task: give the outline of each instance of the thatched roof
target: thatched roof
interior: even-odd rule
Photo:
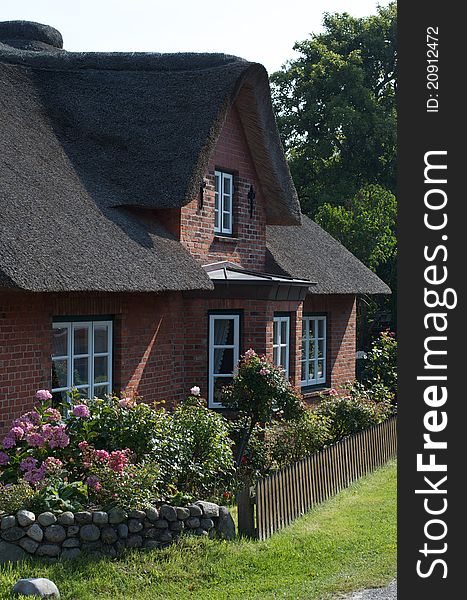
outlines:
[[[271,104],[267,73],[261,65],[223,54],[72,53],[62,50],[61,35],[52,28],[28,22],[0,23],[0,217],[2,225],[0,252],[1,285],[6,281],[25,289],[36,291],[85,290],[123,290],[210,289],[212,284],[187,251],[157,224],[149,227],[127,208],[167,208],[183,206],[197,196],[200,182],[229,109],[235,101],[267,203],[268,223],[300,223],[299,204],[279,140]]]
[[[390,288],[339,242],[308,217],[302,215],[302,222],[300,226],[268,226],[267,231],[267,238],[268,258],[267,271],[273,273],[309,280],[316,281],[317,285],[310,288],[310,293],[317,294],[391,294]]]

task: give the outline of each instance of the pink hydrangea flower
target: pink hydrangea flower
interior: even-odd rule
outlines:
[[[88,407],[84,404],[80,404],[74,406],[72,411],[74,416],[81,418],[87,418],[90,416],[90,412]]]
[[[55,472],[59,470],[63,467],[63,463],[61,460],[51,456],[49,456],[44,460],[43,465],[45,465],[45,468],[47,472],[51,473]]]
[[[260,375],[265,376],[269,374],[270,374],[270,370],[265,368],[263,368],[259,371]]]
[[[78,444],[78,448],[82,451],[86,450],[89,446],[89,444],[88,442],[83,440],[84,441],[79,442]]]
[[[332,396],[337,396],[339,395],[338,391],[334,388],[332,388],[331,390],[330,388],[329,395]]]
[[[256,356],[256,352],[252,349],[251,348],[245,352],[245,358],[249,359],[255,356]]]
[[[133,398],[129,397],[125,397],[121,399],[120,399],[118,403],[120,408],[130,408],[135,406],[137,401]]]
[[[51,407],[52,408],[48,408],[45,412],[45,416],[47,420],[47,421],[51,422],[52,421],[60,421],[62,417],[61,413],[56,409]]]
[[[109,453],[105,450],[96,450],[94,453],[96,459],[97,459],[103,462],[107,462],[109,459]]]
[[[16,441],[13,435],[8,434],[3,440],[3,448],[5,449],[9,449],[13,448],[16,444]]]
[[[193,386],[190,390],[191,395],[196,396],[200,396],[200,387],[196,386]]]
[[[50,399],[52,399],[52,395],[49,390],[41,389],[36,391],[36,398],[41,401],[46,401]]]
[[[128,465],[129,461],[128,456],[129,451],[130,450],[126,449],[122,451],[119,450],[111,452],[108,460],[108,464],[109,468],[118,473],[121,474]]]
[[[58,425],[54,426],[47,424],[43,426],[43,433],[47,441],[50,448],[64,448],[69,444],[70,440],[65,430],[65,425]]]
[[[9,455],[2,451],[0,451],[0,466],[6,466],[10,461]]]

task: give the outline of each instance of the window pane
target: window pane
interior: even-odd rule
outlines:
[[[323,319],[319,319],[318,322],[318,337],[320,338],[324,338],[324,321]]]
[[[61,328],[53,328],[53,341],[52,356],[66,356],[68,353],[68,329],[65,327]]]
[[[302,338],[302,360],[306,360],[307,356],[306,355],[306,340],[303,340]]]
[[[315,343],[314,339],[310,339],[309,342],[309,359],[312,360],[314,359],[315,355]]]
[[[231,218],[230,213],[227,213],[223,212],[223,222],[222,220],[223,225],[222,226],[224,230],[230,230],[231,226]]]
[[[82,327],[74,327],[74,355],[84,354],[88,354],[88,326]]]
[[[224,195],[223,198],[223,208],[224,212],[230,213],[231,211],[231,197],[226,195]]]
[[[216,230],[220,229],[220,214],[218,210],[215,210],[215,228]]]
[[[223,387],[232,383],[232,378],[226,377],[222,377],[220,378],[214,378],[214,392],[213,396],[214,402],[220,402],[222,401],[221,396],[221,392]]]
[[[287,349],[285,346],[281,346],[280,365],[284,367],[284,370],[286,367],[286,361],[287,353]]]
[[[323,362],[324,361],[320,360],[318,362],[318,378],[323,378],[324,376],[324,367]]]
[[[318,358],[324,358],[324,340],[319,340],[317,344],[318,348]]]
[[[220,190],[220,174],[216,173],[215,178],[215,193],[218,194],[219,194]]]
[[[315,361],[310,361],[309,366],[309,380],[314,380],[316,376],[315,373]]]
[[[68,360],[53,360],[52,363],[52,388],[54,389],[56,388],[67,387],[68,383],[67,377],[68,369]]]
[[[102,357],[94,357],[94,383],[106,382],[109,380],[108,367],[108,359],[107,355]]]
[[[306,361],[302,361],[301,366],[301,379],[302,381],[306,381],[307,380],[306,371]]]
[[[234,358],[233,349],[215,349],[214,354],[214,374],[229,374],[233,373],[234,365]]]
[[[309,325],[309,320],[307,319],[303,319],[302,324],[302,337],[305,338],[307,334],[307,332]]]
[[[273,344],[277,345],[279,342],[279,322],[276,320],[274,320],[273,325]]]
[[[61,391],[63,392],[54,392],[52,395],[52,404],[55,405],[68,401],[68,397],[66,391]]]
[[[72,381],[73,386],[77,386],[89,383],[88,374],[88,357],[82,358],[74,359],[73,376],[73,383]]]
[[[89,386],[85,386],[78,389],[78,390],[80,397],[84,399],[88,399],[90,396]]]
[[[273,349],[273,361],[275,365],[279,365],[280,363],[280,346],[274,346]]]
[[[227,177],[225,177],[224,180],[224,194],[227,195],[231,195],[231,179]],[[224,201],[225,203],[225,199],[224,197]]]
[[[109,351],[108,344],[108,325],[104,325],[94,324],[94,353],[104,353]]]
[[[281,343],[283,344],[288,343],[288,338],[287,334],[288,322],[286,321],[281,321]]]
[[[104,385],[102,386],[95,386],[94,389],[94,396],[96,396],[99,398],[103,398],[105,395],[110,393],[109,387],[108,385]]]
[[[315,323],[314,319],[309,319],[308,323],[309,327],[309,336],[310,338],[314,338],[315,336]]]
[[[234,345],[234,333],[233,328],[234,321],[231,319],[214,319],[214,345]]]

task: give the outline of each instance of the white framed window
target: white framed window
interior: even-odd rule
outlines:
[[[81,321],[53,322],[52,367],[52,393],[55,399],[66,399],[66,392],[74,388],[78,389],[83,398],[100,397],[105,394],[110,394],[112,390],[112,321]]]
[[[273,323],[273,360],[274,364],[283,368],[288,378],[289,376],[289,365],[290,343],[290,316],[275,316]]]
[[[326,383],[326,316],[303,316],[302,323],[302,350],[301,373],[301,385],[304,386]]]
[[[233,175],[231,174],[219,171],[215,171],[215,218],[214,231],[215,233],[232,235],[233,229],[233,195],[234,191],[233,182]]]
[[[240,318],[239,314],[211,314],[209,317],[209,363],[208,400],[209,406],[214,408],[223,406],[219,399],[220,393],[223,387],[231,383],[239,360]]]

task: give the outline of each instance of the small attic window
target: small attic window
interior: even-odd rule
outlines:
[[[233,175],[222,171],[215,171],[215,215],[214,232],[221,235],[232,235],[233,231]]]

